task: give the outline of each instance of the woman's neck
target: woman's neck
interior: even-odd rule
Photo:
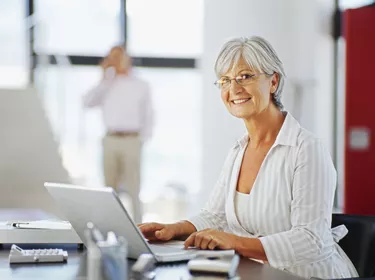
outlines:
[[[245,125],[250,139],[249,146],[253,148],[257,148],[263,144],[269,144],[274,142],[281,128],[285,118],[284,114],[275,106],[272,104],[259,114],[245,121]]]

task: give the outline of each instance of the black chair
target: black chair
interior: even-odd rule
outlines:
[[[367,216],[343,214],[333,214],[332,219],[332,227],[338,226],[342,224],[346,226],[349,232],[344,238],[340,240],[339,244],[353,263],[357,270],[360,277],[375,277],[375,216]]]

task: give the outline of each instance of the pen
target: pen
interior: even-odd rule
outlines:
[[[16,223],[12,223],[12,227],[19,227],[21,225],[27,225],[30,223],[26,222],[20,222]]]
[[[104,238],[102,234],[98,228],[94,226],[95,225],[91,222],[88,222],[87,224],[87,228],[88,228],[91,234],[92,239],[95,243],[99,241],[104,241]]]
[[[107,239],[106,241],[108,245],[118,245],[118,240],[114,232],[111,231],[107,233]]]

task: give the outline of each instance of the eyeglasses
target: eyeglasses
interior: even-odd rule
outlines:
[[[267,75],[267,73],[259,73],[257,74],[245,74],[232,78],[224,77],[218,80],[214,83],[219,89],[221,89],[225,90],[230,88],[231,82],[233,80],[235,80],[237,84],[241,86],[245,86],[253,82],[254,81],[256,76],[263,75],[263,74]]]

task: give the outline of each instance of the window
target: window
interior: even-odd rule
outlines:
[[[148,82],[151,88],[155,115],[155,124],[152,139],[146,144],[143,154],[142,176],[143,200],[152,200],[162,191],[165,186],[174,185],[185,186],[187,193],[196,193],[198,189],[199,138],[200,128],[199,124],[200,110],[197,101],[201,92],[201,78],[198,70],[190,69],[162,69],[138,68],[134,71],[141,77]],[[100,109],[85,110],[82,106],[82,97],[88,90],[99,82],[101,73],[100,67],[88,66],[50,66],[46,68],[38,68],[36,78],[37,85],[43,96],[48,116],[60,145],[63,158],[66,167],[73,178],[82,183],[98,185],[103,185],[101,166],[101,138],[104,133]]]
[[[35,0],[36,25],[35,36],[36,40],[35,45],[36,52],[41,53],[66,54],[97,55],[101,56],[105,55],[112,46],[122,42],[122,36],[120,10],[121,4],[120,0],[82,0],[78,1],[72,0]]]
[[[142,157],[142,188],[141,199],[145,205],[145,217],[150,220],[154,219],[168,221],[180,219],[186,214],[186,210],[180,205],[187,204],[188,195],[198,192],[199,188],[200,122],[200,110],[198,100],[201,93],[201,78],[199,70],[191,69],[136,68],[135,72],[141,77],[148,82],[151,88],[155,115],[155,123],[153,136],[151,140],[145,144]],[[103,186],[102,159],[102,151],[101,140],[104,133],[100,109],[85,110],[82,106],[82,96],[92,87],[99,82],[101,74],[101,68],[92,66],[49,66],[45,68],[38,68],[36,72],[36,82],[44,100],[46,109],[57,139],[59,139],[60,149],[64,165],[75,182],[89,186]],[[162,207],[155,205],[163,200],[168,202]],[[179,207],[170,205],[178,202]]]
[[[339,3],[340,8],[343,10],[351,8],[355,8],[371,4],[373,3],[373,0],[340,0]]]
[[[194,67],[194,60],[199,57],[202,51],[202,39],[203,0],[182,1],[164,0],[79,0],[35,0],[35,49],[38,61],[35,79],[43,98],[48,116],[60,145],[60,149],[64,163],[74,182],[88,186],[103,185],[102,158],[102,149],[101,140],[104,132],[100,109],[84,110],[82,106],[82,96],[92,87],[100,81],[101,70],[97,65],[99,57],[105,55],[111,47],[124,39],[124,22],[126,23],[127,49],[131,55],[138,58],[134,65],[143,66],[133,70],[150,84],[154,103],[155,123],[153,138],[144,145],[142,157],[142,186],[141,199],[144,203],[146,220],[171,221],[185,217],[188,210],[181,205],[187,206],[190,194],[198,193],[199,187],[199,149],[200,119],[199,96],[201,92],[201,76],[198,70],[188,67]],[[125,2],[127,6],[127,19],[123,21]]]
[[[94,66],[49,66],[46,68],[39,67],[36,71],[36,84],[43,98],[47,116],[50,121],[56,138],[59,142],[63,163],[73,180],[78,183],[97,186],[102,184],[101,145],[101,138],[104,132],[99,110],[91,110],[85,111],[82,105],[82,97],[88,90],[100,81],[101,73],[101,68]]]
[[[148,57],[152,56],[161,57],[190,57],[194,58],[199,57],[202,52],[203,33],[203,0],[178,1],[172,0],[127,0],[128,47],[129,52],[134,56],[144,56]]]
[[[201,93],[201,80],[200,71],[193,69],[163,69],[137,68],[136,70],[143,79],[149,82],[151,88],[155,114],[155,123],[153,136],[149,143],[146,145],[143,156],[142,199],[146,201],[154,198],[167,187],[171,185],[177,185],[183,188],[189,193],[194,193],[198,191],[199,171],[198,167],[200,148],[199,144],[200,132],[200,118],[199,97]]]
[[[0,87],[12,88],[25,87],[28,82],[28,73],[29,75],[28,66],[28,55],[26,23],[25,24],[24,15],[26,14],[25,7],[25,1],[21,0],[14,0],[10,1],[0,1],[0,40],[1,44],[0,49]]]

